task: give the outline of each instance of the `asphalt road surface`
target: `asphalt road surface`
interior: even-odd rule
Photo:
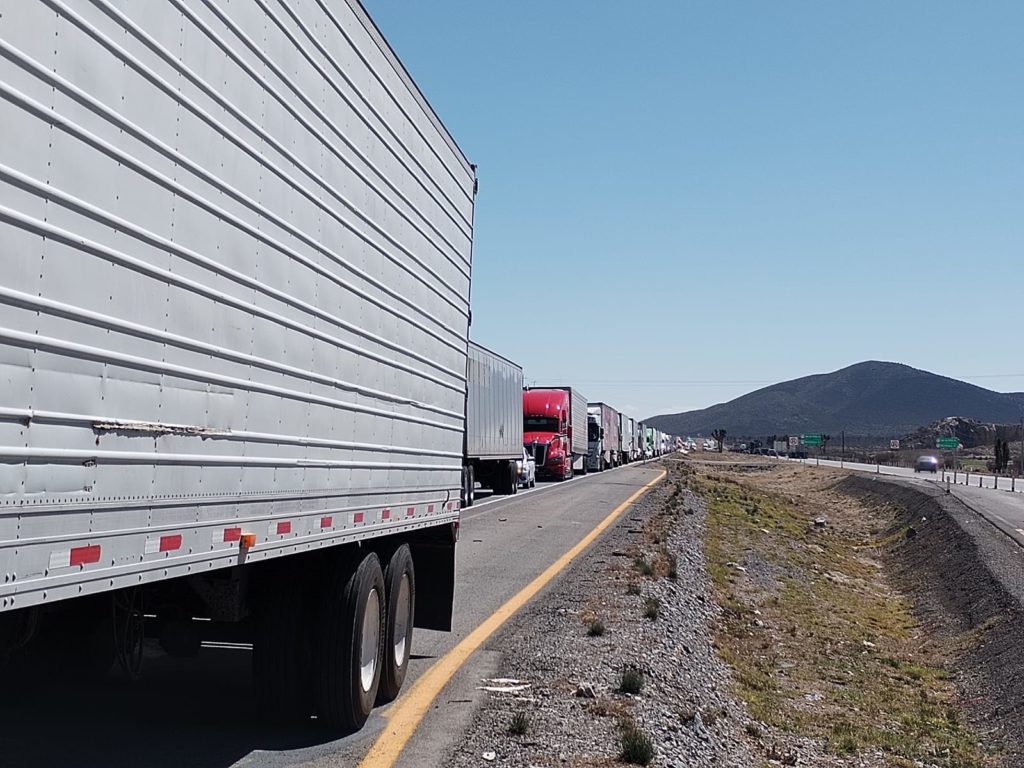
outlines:
[[[956,473],[956,483],[952,472],[947,471],[936,473],[916,473],[912,469],[843,462],[842,466],[847,469],[861,472],[910,478],[947,487],[947,480],[949,491],[975,512],[986,519],[1024,547],[1024,480],[1018,479],[1014,482],[1005,477],[996,478],[990,475],[979,475],[972,473],[968,476],[961,472]],[[803,464],[840,467],[839,461],[806,459]]]
[[[998,477],[991,475],[959,471],[955,473],[947,470],[941,470],[937,473],[917,473],[911,468],[907,468],[810,458],[799,460],[804,464],[846,468],[851,470],[897,476],[933,479],[943,482],[948,478],[951,484],[968,487],[995,490],[1015,491],[1024,494],[1024,479],[1012,479],[1008,477]]]
[[[138,682],[15,684],[0,677],[0,767],[34,766],[189,768],[356,766],[383,728],[382,709],[376,710],[362,731],[341,739],[331,740],[313,726],[276,729],[262,724],[255,708],[250,672],[251,650],[246,644],[206,644],[197,659],[174,660],[149,647],[143,679]],[[567,482],[540,485],[532,491],[479,503],[463,513],[458,562],[455,629],[451,634],[416,630],[409,674],[404,689],[471,630],[587,534],[615,508],[660,472],[654,465],[633,465]],[[475,653],[443,691],[399,759],[398,766],[439,766],[445,753],[470,721],[482,679],[493,675],[499,660],[485,651]]]

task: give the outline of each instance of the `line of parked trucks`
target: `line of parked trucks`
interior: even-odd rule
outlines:
[[[636,461],[657,457],[674,449],[675,439],[618,411],[604,402],[589,402],[579,390],[570,386],[523,387],[523,371],[518,365],[470,341],[469,350],[467,413],[461,501],[463,506],[472,506],[478,485],[499,494],[514,494],[529,475],[522,469],[526,463],[533,462],[537,477],[566,480],[579,473],[602,471]]]
[[[558,479],[656,456],[669,449],[667,436],[567,387],[524,388],[521,367],[468,341],[476,173],[358,0],[281,6],[246,0],[215,8],[200,0],[107,4],[0,0],[0,126],[0,240],[6,248],[0,275],[0,658],[53,674],[120,667],[131,677],[140,673],[144,645],[177,657],[196,656],[208,640],[251,641],[257,698],[264,713],[278,719],[306,719],[343,731],[361,727],[374,705],[397,697],[409,666],[413,628],[451,629],[460,512],[480,485],[515,494],[525,448],[541,473]]]

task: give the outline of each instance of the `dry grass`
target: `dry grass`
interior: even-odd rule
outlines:
[[[891,511],[866,507],[831,490],[835,476],[784,466],[765,471],[748,472],[711,467],[701,468],[689,483],[709,504],[706,556],[723,615],[715,638],[720,655],[732,668],[737,691],[756,719],[782,730],[820,738],[835,755],[880,749],[895,761],[915,761],[961,768],[975,768],[992,764],[962,720],[941,654],[925,646],[908,602],[889,588],[877,559],[883,557]],[[812,523],[819,515],[828,519],[823,530]]]

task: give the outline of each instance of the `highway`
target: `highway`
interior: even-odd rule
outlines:
[[[959,471],[955,473],[942,469],[938,474],[926,473],[917,473],[911,468],[896,467],[852,462],[847,461],[843,462],[823,459],[810,458],[795,460],[805,464],[845,468],[853,471],[866,472],[904,477],[912,477],[930,479],[945,483],[947,479],[953,484],[960,486],[993,490],[1012,491],[1024,494],[1024,479],[1005,477]]]
[[[253,701],[250,646],[243,643],[205,644],[198,659],[177,660],[149,647],[143,679],[134,684],[114,681],[86,684],[69,681],[19,686],[19,694],[0,700],[0,763],[6,768],[48,765],[173,768],[227,768],[231,766],[270,768],[358,765],[384,727],[387,708],[378,708],[362,731],[341,739],[328,739],[312,725],[293,728],[273,728],[261,723]],[[419,676],[497,609],[578,542],[640,488],[661,474],[655,465],[632,465],[603,473],[580,476],[568,482],[543,484],[528,492],[479,502],[463,514],[457,566],[456,626],[451,634],[416,630],[406,693]],[[499,659],[483,650],[472,655],[435,701],[396,766],[435,766],[471,719],[481,679],[492,676]]]
[[[955,483],[953,472],[941,471],[935,475],[931,473],[915,473],[913,469],[814,459],[794,460],[804,464],[843,468],[853,471],[914,479],[918,482],[935,484],[941,487],[948,487],[951,493],[979,515],[983,517],[1024,547],[1024,479],[1012,483],[1010,478],[971,474],[957,473]]]

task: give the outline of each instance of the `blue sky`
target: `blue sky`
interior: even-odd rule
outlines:
[[[522,364],[528,382],[576,384],[591,400],[604,400],[637,416],[706,407],[767,384],[871,359],[902,362],[1002,391],[1024,391],[1024,2],[612,2],[608,0],[441,1],[364,0],[367,8],[478,171],[472,337]]]

